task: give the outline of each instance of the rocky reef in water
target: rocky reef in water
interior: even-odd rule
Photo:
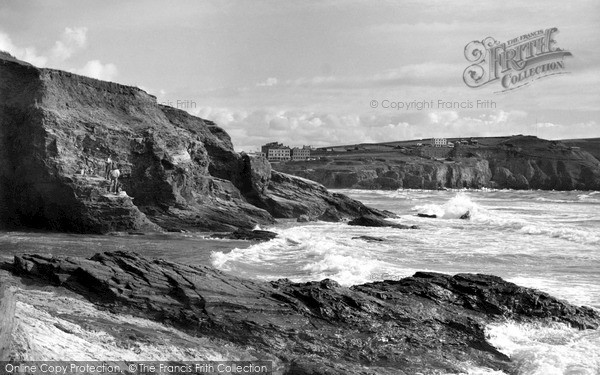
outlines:
[[[276,360],[282,366],[278,374],[408,374],[459,373],[464,363],[512,373],[514,369],[510,359],[487,342],[484,329],[487,324],[508,319],[524,322],[554,323],[561,322],[579,329],[597,329],[600,324],[600,314],[591,308],[573,306],[544,293],[507,282],[498,277],[478,274],[458,274],[454,276],[429,272],[418,272],[414,276],[394,281],[382,281],[345,288],[331,280],[303,283],[295,283],[285,279],[269,282],[251,281],[227,274],[209,267],[183,265],[161,260],[152,260],[130,252],[99,253],[89,259],[35,255],[15,256],[13,263],[4,264],[3,268],[29,281],[29,285],[58,286],[79,294],[99,307],[120,314],[128,314],[165,323],[194,336],[206,337],[246,348],[258,359]]]
[[[384,147],[386,144],[363,146],[367,148],[372,146],[375,150],[349,148],[347,152],[319,153],[320,160],[293,162],[274,164],[275,168],[281,171],[313,180],[331,188],[387,189],[409,188],[418,189],[469,188],[567,190],[600,190],[600,160],[594,155],[593,149],[598,143],[590,143],[587,149],[584,143],[550,141],[531,136],[494,137],[488,141],[481,139],[478,145],[465,145],[448,150],[448,158],[436,160],[432,158],[416,156],[420,148],[404,148]],[[573,147],[569,144],[583,145]]]
[[[191,115],[184,111],[157,104],[156,98],[137,88],[97,80],[53,69],[40,69],[0,52],[0,227],[36,228],[85,233],[140,230],[203,230],[226,231],[242,228],[250,229],[259,224],[273,223],[274,218],[295,218],[301,215],[318,217],[327,212],[335,219],[366,214],[388,216],[339,194],[332,194],[319,184],[273,171],[266,160],[234,152],[230,136],[214,123]],[[122,188],[127,194],[107,194],[109,182],[103,177],[106,160],[109,156],[120,165]]]

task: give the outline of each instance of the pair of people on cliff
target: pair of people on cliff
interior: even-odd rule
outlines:
[[[105,171],[104,175],[105,179],[110,180],[110,174],[112,170],[115,163],[110,156],[109,156],[106,161],[105,167]]]
[[[120,171],[116,162],[109,157],[108,157],[106,165],[106,173],[105,177],[110,181],[109,192],[115,193],[115,194],[119,193],[119,186],[118,179],[120,176]]]

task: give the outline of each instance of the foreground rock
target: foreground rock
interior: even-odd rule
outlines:
[[[86,233],[103,233],[115,231],[199,231],[232,231],[240,228],[251,229],[258,224],[272,223],[275,218],[295,218],[303,214],[318,217],[329,210],[338,218],[348,218],[367,213],[378,216],[387,216],[345,196],[331,193],[319,184],[272,171],[269,163],[263,158],[255,158],[235,152],[229,135],[213,122],[192,116],[187,112],[158,104],[156,98],[137,88],[93,79],[58,70],[39,69],[0,52],[0,227],[24,227]],[[107,193],[108,181],[103,177],[108,156],[119,164],[123,194],[116,195]]]
[[[8,361],[8,350],[11,340],[11,333],[13,329],[15,306],[16,301],[14,297],[14,290],[10,287],[2,282],[1,276],[0,279],[0,361]]]
[[[302,283],[280,280],[268,283],[246,280],[203,266],[187,266],[160,260],[148,260],[134,253],[115,252],[98,254],[89,259],[32,255],[16,256],[11,267],[13,273],[46,284],[59,285],[84,296],[98,305],[115,312],[131,314],[164,322],[192,334],[224,340],[253,349],[257,357],[275,355],[286,363],[286,374],[345,374],[374,373],[379,374],[456,373],[461,371],[460,363],[470,362],[474,365],[510,372],[512,367],[509,359],[486,342],[483,328],[487,323],[507,318],[519,321],[562,322],[581,329],[596,329],[600,323],[600,315],[590,308],[576,307],[534,290],[520,287],[494,276],[465,274],[452,276],[434,273],[418,273],[402,280],[377,282],[346,288],[330,280]]]
[[[355,226],[378,227],[390,227],[400,229],[417,229],[419,228],[415,225],[410,226],[406,225],[393,223],[383,219],[371,216],[362,216],[352,220],[348,222],[348,225]]]

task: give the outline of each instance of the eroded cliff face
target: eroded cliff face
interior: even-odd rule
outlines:
[[[289,176],[290,190],[279,189],[277,181],[272,179],[270,167],[266,161],[255,161],[234,151],[229,135],[214,123],[190,115],[183,111],[157,104],[156,98],[137,88],[92,79],[57,70],[43,69],[0,55],[0,225],[11,227],[30,227],[66,231],[102,233],[110,231],[139,230],[232,230],[273,222],[273,216],[284,217],[308,210],[317,214],[329,208],[338,211],[341,216],[356,216],[369,209],[343,196],[334,196],[317,184],[308,185]],[[108,194],[109,182],[103,177],[106,160],[109,156],[119,164],[124,195]],[[316,204],[305,208],[302,202],[283,202],[296,195],[296,187],[301,185]],[[289,204],[296,205],[298,209],[289,211]]]
[[[553,190],[600,190],[600,161],[587,152],[567,147],[558,142],[542,140],[535,137],[520,136],[490,147],[474,147],[448,160],[434,160],[410,156],[405,156],[390,152],[383,153],[377,157],[364,158],[359,155],[355,157],[345,155],[338,157],[328,157],[321,161],[285,163],[275,166],[279,170],[316,181],[330,188],[387,189],[409,188],[418,189],[462,188],[532,189]]]
[[[505,147],[487,152],[483,152],[481,156],[489,161],[494,187],[502,188],[523,189],[561,190],[600,190],[600,161],[586,151],[576,150],[565,147],[557,146],[555,142],[543,141],[545,147],[528,147],[528,139],[523,139],[523,145],[517,143],[511,147]]]
[[[292,164],[277,167],[286,172],[316,181],[330,188],[383,189],[383,190],[404,188],[425,189],[456,188],[479,188],[490,185],[492,175],[487,160],[468,159],[461,163],[450,163],[436,162],[426,159],[416,161],[400,162],[394,161],[376,160],[364,161],[351,166],[337,167],[319,167],[298,169]]]

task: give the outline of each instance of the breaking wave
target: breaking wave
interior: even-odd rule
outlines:
[[[222,270],[236,273],[244,276],[267,280],[282,278],[288,278],[297,281],[306,281],[319,280],[327,278],[333,279],[343,285],[352,285],[371,281],[375,274],[395,272],[389,263],[376,259],[373,254],[367,251],[361,251],[360,246],[362,241],[352,238],[354,234],[359,235],[364,234],[364,229],[350,227],[343,224],[318,224],[307,226],[300,226],[286,229],[276,228],[269,229],[278,232],[278,237],[270,241],[253,245],[247,248],[237,248],[229,252],[212,252],[211,257],[212,265]],[[383,245],[383,251],[387,246]]]
[[[482,215],[487,215],[486,210],[481,207],[472,201],[469,196],[463,193],[459,193],[442,205],[432,204],[428,204],[416,206],[414,208],[419,214],[434,215],[438,218],[449,219],[458,219],[467,213],[472,218]]]
[[[565,374],[580,375],[597,375],[600,371],[600,330],[590,330],[580,331],[558,323],[547,325],[528,323],[505,322],[490,325],[486,327],[487,340],[500,351],[510,357],[516,365],[518,374],[537,375],[561,375]]]

